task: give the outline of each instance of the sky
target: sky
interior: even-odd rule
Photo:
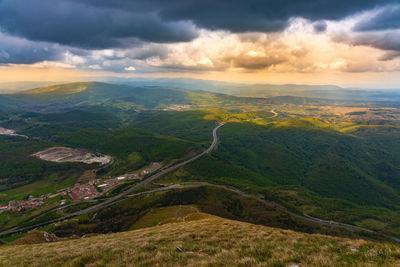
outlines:
[[[283,83],[334,84],[344,86],[378,88],[392,87],[400,88],[400,1],[386,0],[244,0],[35,0],[0,0],[0,82],[29,81],[62,81],[95,80],[104,77],[148,77],[188,77],[202,79],[254,83]]]

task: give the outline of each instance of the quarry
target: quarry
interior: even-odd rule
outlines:
[[[14,136],[18,136],[27,138],[27,136],[17,134],[14,130],[4,128],[0,127],[0,135]]]
[[[44,160],[54,162],[81,162],[86,164],[99,163],[100,165],[104,165],[110,163],[113,157],[107,155],[103,155],[98,153],[94,153],[81,149],[76,149],[65,147],[53,147],[38,152],[32,155]]]

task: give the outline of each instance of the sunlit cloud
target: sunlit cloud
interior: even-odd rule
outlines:
[[[129,71],[136,71],[136,68],[132,66],[128,66],[130,67],[125,67],[124,70]]]
[[[103,68],[97,64],[93,64],[95,65],[89,65],[88,68],[91,69],[96,70],[100,70]]]

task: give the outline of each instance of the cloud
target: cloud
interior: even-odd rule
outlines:
[[[135,61],[136,65],[139,62],[144,63],[155,71],[166,71],[177,70],[198,72],[215,71],[234,71],[239,72],[260,71],[286,65],[297,65],[299,60],[303,58],[309,53],[309,49],[304,46],[301,41],[292,45],[286,45],[284,41],[285,34],[275,34],[273,35],[260,33],[246,34],[233,34],[222,31],[216,32],[203,30],[197,39],[189,43],[171,44],[166,47],[167,55],[164,59],[157,56]]]
[[[400,51],[390,51],[386,53],[379,58],[379,60],[384,61],[388,61],[393,60],[400,57]]]
[[[391,31],[378,32],[344,33],[338,34],[333,37],[334,42],[335,41],[348,43],[352,45],[358,45],[369,46],[383,50],[400,51],[400,30],[395,30]]]
[[[226,1],[196,0],[131,0],[0,0],[0,64],[33,64],[37,67],[73,68],[93,73],[97,70],[126,74],[130,72],[138,73],[171,72],[229,72],[308,73],[328,71],[343,72],[381,71],[399,69],[392,61],[398,58],[400,30],[393,26],[374,29],[367,25],[368,19],[373,19],[386,25],[381,18],[388,8],[383,5],[394,1],[373,1],[365,0],[347,1],[304,0],[300,1],[288,0],[275,1],[269,0]],[[361,52],[369,52],[360,59]],[[378,48],[384,52],[369,47]],[[368,68],[361,66],[367,64]]]
[[[0,31],[0,64],[6,64],[10,63],[21,64],[30,64],[46,60],[54,61],[62,58],[62,53],[65,51],[59,45],[42,42],[34,42],[21,38],[9,36],[5,34]]]
[[[100,70],[103,68],[101,66],[97,64],[92,64],[94,65],[89,65],[88,68],[91,69],[96,70]]]
[[[33,68],[59,68],[70,69],[74,69],[75,67],[75,65],[73,65],[65,63],[60,62],[46,61],[42,61],[44,62],[40,62],[30,65]]]
[[[324,21],[318,21],[313,24],[314,31],[318,33],[325,32],[327,28],[327,23]]]
[[[400,4],[394,4],[374,9],[354,17],[352,22],[347,25],[341,25],[342,29],[332,35],[334,41],[346,43],[356,46],[368,46],[387,51],[387,53],[379,58],[384,61],[393,59],[398,57],[397,55],[400,50]]]
[[[272,32],[284,30],[292,17],[303,17],[312,21],[325,20],[337,20],[361,11],[370,9],[377,6],[393,2],[393,0],[338,0],[334,1],[318,0],[249,0],[245,1],[241,0],[220,1],[210,0],[134,0],[130,1],[124,0],[23,0],[1,0],[0,5],[0,27],[9,34],[37,41],[51,42],[69,46],[91,49],[118,48],[131,47],[146,42],[160,43],[187,42],[192,40],[198,36],[198,27],[210,30],[226,30],[234,33],[253,32]]]
[[[289,60],[283,55],[265,55],[260,52],[258,53],[251,54],[247,53],[246,55],[241,55],[229,58],[229,57],[224,59],[229,63],[229,67],[249,70],[263,70],[275,65],[278,65]]]
[[[63,54],[64,58],[64,62],[68,64],[75,65],[83,65],[88,60],[85,57],[74,54],[69,51],[67,51]]]
[[[147,45],[140,47],[135,47],[137,48],[130,49],[125,53],[123,57],[127,57],[133,59],[144,60],[150,58],[157,57],[163,59],[167,57],[168,55],[168,50],[166,46],[162,46],[155,44],[147,44]]]
[[[158,43],[190,41],[197,36],[197,31],[191,23],[186,21],[163,22],[154,11],[144,13],[133,8],[129,10],[91,6],[84,3],[65,0],[26,0],[22,1],[8,0],[1,0],[0,5],[0,27],[9,34],[26,38],[30,40],[52,42],[75,47],[95,49],[122,47],[130,47],[138,45],[142,42],[154,42]]]
[[[128,66],[130,67],[125,67],[124,70],[129,71],[136,71],[136,68],[132,66]]]
[[[177,1],[168,1],[168,5],[162,8],[160,12],[160,16],[167,21],[189,20],[199,27],[211,30],[219,29],[239,33],[254,31],[265,32],[282,31],[288,24],[288,19],[296,17],[302,17],[313,21],[318,20],[338,20],[362,11],[370,9],[383,4],[393,2],[384,0],[379,1],[363,0],[355,0],[351,1],[345,0],[328,1],[322,0],[283,0],[277,1],[269,0],[237,0],[225,1],[205,0],[201,1],[193,0],[181,0]]]
[[[370,31],[391,30],[400,29],[400,3],[395,5],[389,5],[379,9],[375,13],[372,17],[364,19],[356,24],[353,29],[355,31]]]
[[[161,18],[167,21],[191,21],[198,27],[210,30],[226,30],[237,33],[248,32],[267,32],[283,30],[288,24],[289,19],[295,17],[302,17],[313,21],[320,20],[338,20],[362,11],[367,10],[390,3],[395,3],[395,0],[338,0],[334,1],[318,0],[249,0],[245,1],[241,0],[220,1],[210,0],[172,0],[168,1],[162,0],[137,0],[133,1],[119,0],[110,1],[104,0],[74,0],[81,2],[83,1],[93,7],[100,7],[126,9],[131,10],[136,9],[145,12],[157,12]]]
[[[47,61],[37,62],[33,64],[7,64],[7,66],[20,66],[25,68],[36,69],[55,69],[53,68],[62,69],[75,69],[76,67],[75,65],[54,61],[49,61],[45,60]]]

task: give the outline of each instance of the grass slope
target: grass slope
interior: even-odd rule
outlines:
[[[400,246],[386,243],[374,243],[361,240],[353,240],[317,235],[311,235],[224,219],[200,213],[195,213],[187,216],[185,222],[173,223],[127,232],[97,236],[76,240],[43,244],[13,246],[9,245],[0,247],[0,265],[5,266],[287,266],[291,264],[297,264],[301,266],[398,266],[400,262]]]

